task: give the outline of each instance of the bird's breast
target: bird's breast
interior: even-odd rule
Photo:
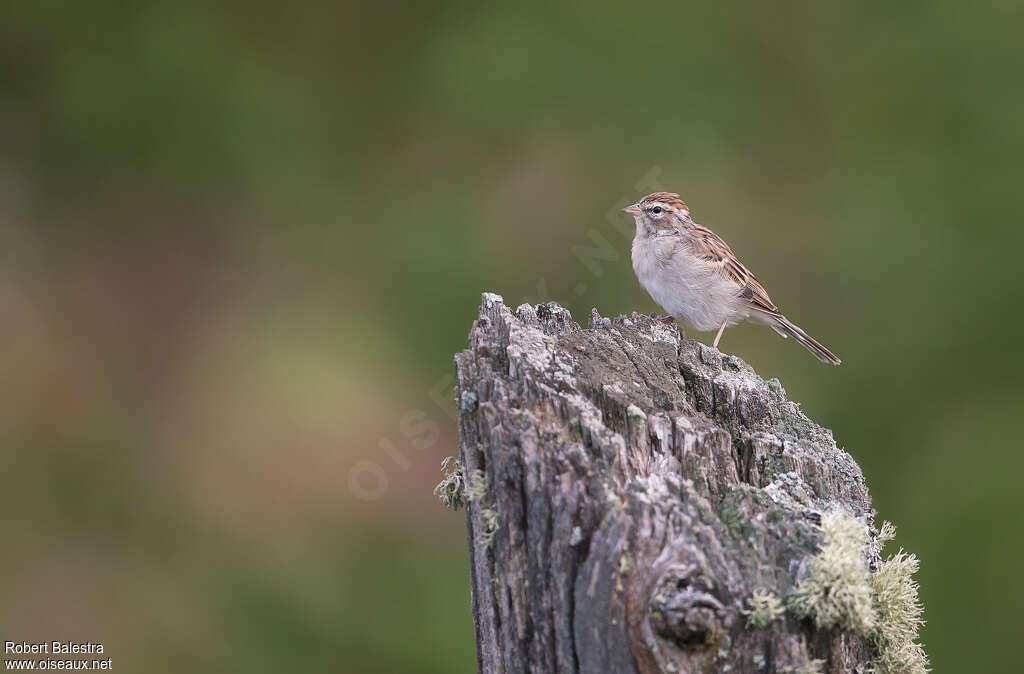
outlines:
[[[731,324],[743,318],[737,290],[720,272],[689,252],[676,237],[638,237],[633,240],[632,261],[634,270],[641,284],[656,302],[671,315],[697,330],[708,331],[716,329],[724,321]]]

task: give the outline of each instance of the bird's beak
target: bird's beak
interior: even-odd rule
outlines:
[[[637,204],[633,204],[622,209],[622,211],[635,217],[641,215],[642,211]]]

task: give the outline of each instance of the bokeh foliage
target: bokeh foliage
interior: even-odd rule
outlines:
[[[936,671],[1014,671],[1024,589],[1020,575],[1022,366],[1020,170],[1024,141],[1020,3],[930,2],[640,3],[482,5],[478,3],[16,2],[0,10],[0,374],[0,428],[5,466],[0,487],[6,546],[0,630],[9,638],[103,640],[117,664],[143,671],[223,670],[460,671],[474,663],[462,521],[431,501],[439,459],[455,452],[455,426],[433,400],[470,325],[481,289],[501,292],[508,302],[556,298],[581,316],[656,309],[633,279],[628,260],[628,223],[615,210],[654,186],[682,193],[696,218],[729,240],[788,315],[844,358],[843,367],[829,369],[761,327],[729,330],[722,344],[785,386],[862,464],[880,514],[900,525],[900,544],[920,556],[925,643]],[[389,480],[382,500],[356,499],[346,477],[357,460],[376,461]],[[603,241],[614,251],[587,265],[578,253]]]

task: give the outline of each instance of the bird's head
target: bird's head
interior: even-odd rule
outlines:
[[[621,209],[625,212],[633,216],[640,231],[655,232],[659,230],[671,229],[690,220],[689,209],[677,193],[657,192],[647,195],[634,204]]]

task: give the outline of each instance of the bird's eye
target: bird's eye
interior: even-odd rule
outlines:
[[[652,213],[659,214],[663,211],[662,207],[658,206],[654,206],[651,210]]]

